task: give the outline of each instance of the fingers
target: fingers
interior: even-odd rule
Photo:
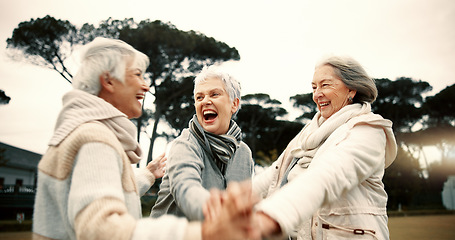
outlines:
[[[166,169],[166,164],[167,158],[165,155],[165,153],[163,153],[157,157],[147,164],[147,169],[154,175],[156,179],[164,176]]]
[[[229,184],[226,190],[225,196],[226,200],[226,207],[233,215],[237,214],[241,215],[250,214],[254,205],[258,202],[258,199],[252,196],[252,192],[251,181],[243,181],[245,182],[238,183],[234,182]]]
[[[210,192],[210,197],[206,202],[203,207],[203,212],[204,216],[207,221],[212,221],[217,218],[221,211],[222,203],[222,193],[217,189],[212,189]]]
[[[261,233],[256,221],[254,221],[254,215],[252,209],[257,202],[258,198],[253,197],[251,191],[251,182],[247,181],[240,183],[230,183],[225,191],[221,192],[220,190],[214,189],[210,191],[211,195],[204,206],[203,211],[205,219],[203,223],[202,233],[204,239],[232,240],[233,239],[261,239]]]

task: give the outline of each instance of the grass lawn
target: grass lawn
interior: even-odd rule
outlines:
[[[391,240],[455,240],[455,214],[451,214],[449,215],[427,215],[413,216],[391,217],[389,219],[389,227]],[[3,232],[0,232],[0,240],[31,240],[32,238],[31,232],[27,231],[17,232]]]
[[[390,236],[391,240],[455,240],[455,215],[451,215],[438,215],[416,216],[390,217],[388,225],[389,226]]]

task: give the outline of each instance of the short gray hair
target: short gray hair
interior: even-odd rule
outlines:
[[[197,76],[194,80],[194,86],[193,95],[195,94],[196,86],[201,83],[206,81],[209,78],[215,78],[220,79],[224,84],[225,88],[232,103],[235,99],[239,99],[239,105],[237,111],[232,115],[235,116],[241,108],[241,87],[239,82],[232,76],[224,71],[219,67],[215,65],[208,66],[210,67],[205,66]]]
[[[353,103],[360,103],[365,102],[372,103],[375,101],[378,94],[377,88],[374,80],[370,77],[368,75],[363,67],[354,59],[350,57],[344,56],[330,56],[322,59],[316,66],[316,68],[324,65],[328,65],[334,67],[335,73],[349,89],[358,91],[353,99]]]
[[[127,65],[131,60],[133,68],[139,68],[144,74],[149,64],[149,58],[144,54],[135,49],[130,45],[121,40],[98,37],[91,42],[84,46],[81,56],[81,63],[78,71],[73,80],[73,87],[76,88],[97,96],[101,88],[99,77],[103,74],[107,72],[114,78],[121,82],[125,82],[125,74]]]

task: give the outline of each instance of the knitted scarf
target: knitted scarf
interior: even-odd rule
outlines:
[[[226,134],[218,135],[205,131],[199,123],[195,114],[189,123],[189,129],[191,133],[195,136],[199,143],[208,154],[214,159],[217,166],[222,173],[225,174],[226,169],[228,161],[232,158],[241,140],[241,130],[235,122],[236,121],[231,120],[229,129]]]
[[[75,89],[63,95],[63,107],[57,119],[54,134],[48,145],[51,146],[57,146],[75,129],[82,124],[89,122],[96,121],[101,123],[110,129],[116,136],[129,158],[131,163],[137,163],[141,158],[142,151],[136,139],[136,135],[137,133],[135,125],[127,118],[127,116],[109,103],[98,97],[80,90]]]
[[[347,122],[354,117],[362,115],[371,112],[371,105],[368,103],[364,103],[362,104],[351,104],[346,106],[342,108],[327,119],[323,118],[319,112],[315,115],[310,123],[306,125],[298,135],[298,145],[295,149],[291,149],[291,153],[294,158],[308,158],[310,162],[319,148],[332,133],[339,127],[343,124]]]
[[[354,117],[362,115],[371,112],[371,105],[367,102],[362,104],[351,104],[342,108],[327,119],[323,118],[320,112],[316,113],[311,122],[306,125],[291,143],[292,143],[296,140],[295,144],[290,145],[285,151],[290,151],[290,154],[285,154],[293,158],[288,166],[285,171],[280,185],[284,186],[288,181],[289,174],[292,169],[298,162],[303,168],[308,168],[314,156],[319,148],[332,133],[339,127]]]

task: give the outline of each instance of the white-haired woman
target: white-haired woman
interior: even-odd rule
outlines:
[[[186,217],[190,220],[204,220],[203,207],[210,195],[209,190],[213,188],[224,190],[229,182],[236,182],[251,179],[253,173],[254,165],[249,147],[241,139],[241,130],[232,118],[240,108],[240,86],[239,82],[216,66],[211,66],[203,69],[195,79],[194,88],[194,96],[196,113],[189,123],[189,127],[183,130],[180,136],[174,140],[170,149],[167,164],[167,172],[163,178],[161,183],[157,201],[151,212],[151,217],[157,217],[167,214],[172,214]]]
[[[264,236],[276,234],[290,235],[298,239],[389,239],[386,208],[387,196],[382,180],[385,169],[395,160],[397,148],[391,122],[372,112],[370,104],[376,99],[377,91],[375,84],[358,62],[349,57],[332,56],[324,59],[316,66],[312,82],[313,99],[319,110],[314,117],[289,144],[279,158],[267,170],[255,177],[252,188],[262,196],[267,198],[261,201],[257,207],[259,225]]]
[[[162,177],[164,173],[164,156],[154,160],[144,169],[132,169],[131,164],[137,164],[141,157],[141,150],[136,140],[136,126],[128,119],[140,117],[142,111],[141,102],[149,88],[148,84],[144,81],[143,75],[149,63],[148,57],[122,41],[103,38],[97,38],[86,46],[79,71],[74,78],[74,89],[63,96],[63,107],[57,120],[54,134],[49,143],[49,147],[38,166],[38,185],[34,208],[33,227],[33,239],[212,239],[214,235],[222,235],[228,238],[245,239],[247,235],[237,223],[249,219],[237,214],[244,211],[238,206],[230,206],[235,211],[225,211],[223,222],[212,221],[207,223],[189,223],[186,219],[173,216],[164,216],[159,219],[142,218],[140,196],[148,190],[156,178]],[[233,236],[224,229],[226,224],[237,230]],[[244,199],[245,206],[251,205],[248,199]],[[231,192],[231,198],[242,197]]]

